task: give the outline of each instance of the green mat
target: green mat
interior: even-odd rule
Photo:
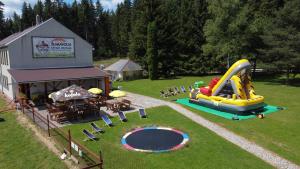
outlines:
[[[210,108],[206,107],[191,103],[189,103],[189,99],[187,98],[183,98],[185,99],[177,99],[176,102],[193,108],[204,112],[212,114],[228,119],[232,119],[233,117],[237,117],[240,119],[238,120],[243,120],[247,119],[254,118],[257,116],[255,115],[241,116],[232,114],[230,113],[224,112]],[[262,113],[265,115],[279,111],[278,107],[276,106],[274,106],[268,105],[264,107],[264,111]]]

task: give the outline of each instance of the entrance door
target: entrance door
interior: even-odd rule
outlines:
[[[27,84],[19,84],[19,93],[21,93],[26,94],[24,95],[28,98],[31,98],[30,91],[30,84],[26,83]]]

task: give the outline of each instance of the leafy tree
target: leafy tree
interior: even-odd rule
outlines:
[[[299,19],[300,15],[300,1],[296,0],[292,0],[286,2],[283,8],[279,10],[276,14],[276,16],[273,20],[272,24],[272,28],[264,35],[262,36],[267,48],[261,49],[262,53],[267,57],[262,58],[264,62],[270,66],[268,67],[278,70],[282,70],[286,71],[287,80],[289,80],[290,73],[298,73],[300,70],[300,47],[299,49],[300,41],[300,23]]]
[[[158,66],[158,61],[157,54],[158,56],[157,45],[156,29],[156,25],[155,21],[153,21],[148,24],[147,33],[147,49],[148,67],[149,77],[151,80],[155,80],[158,79],[158,70],[157,72]]]
[[[207,43],[202,47],[206,56],[213,56],[220,64],[223,68],[226,64],[225,62],[228,57],[231,63],[240,58],[246,57],[253,61],[255,66],[259,55],[259,49],[263,47],[264,44],[261,37],[264,33],[270,29],[270,24],[276,10],[280,9],[283,4],[282,0],[266,0],[254,1],[232,0],[226,1],[208,1],[209,6],[208,7],[210,17],[205,24],[204,31]]]
[[[225,61],[228,56],[229,56],[235,60],[239,58],[243,55],[247,53],[245,50],[247,43],[247,38],[245,32],[247,28],[248,22],[249,11],[246,3],[240,0],[230,0],[226,1],[209,1],[209,5],[208,8],[211,18],[207,20],[204,30],[207,42],[203,47],[204,53],[207,55],[211,55],[216,57],[220,61]]]

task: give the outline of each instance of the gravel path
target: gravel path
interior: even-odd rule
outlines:
[[[198,115],[188,110],[177,104],[170,102],[161,100],[146,96],[130,93],[128,91],[128,95],[135,98],[137,104],[141,101],[146,100],[150,102],[154,101],[152,105],[166,105],[170,107],[188,118],[204,127],[205,127],[227,140],[245,150],[261,159],[266,162],[277,168],[284,169],[300,169],[300,167],[297,165],[262,147],[226,129],[214,123],[209,121]],[[156,104],[159,103],[161,104]]]

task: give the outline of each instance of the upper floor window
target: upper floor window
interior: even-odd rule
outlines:
[[[0,63],[3,65],[8,65],[9,63],[8,58],[9,60],[9,55],[8,50],[0,50]]]

